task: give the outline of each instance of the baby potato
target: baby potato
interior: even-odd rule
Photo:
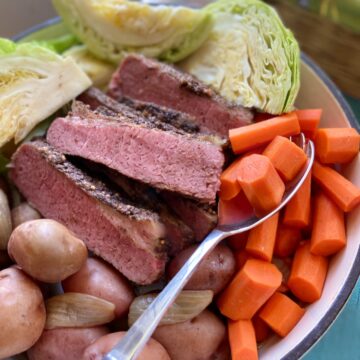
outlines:
[[[102,360],[105,355],[122,339],[126,332],[118,332],[109,334],[102,337],[97,340],[85,350],[82,360]],[[137,358],[137,360],[171,360],[167,352],[162,345],[153,339],[150,339],[146,346]],[[185,359],[189,360],[186,358],[182,358]]]
[[[234,256],[231,250],[225,244],[220,244],[203,260],[202,260],[197,269],[184,288],[187,290],[212,290],[216,294],[220,292],[229,283],[235,272],[235,267],[236,265]],[[180,252],[170,263],[168,270],[168,277],[171,278],[175,275],[196,249],[196,245],[188,248]]]
[[[45,330],[40,338],[32,348],[28,350],[27,355],[29,360],[81,360],[85,349],[99,338],[107,334],[109,330],[105,327],[101,326],[97,327],[87,328],[56,328],[58,329]]]
[[[86,262],[78,272],[65,279],[62,283],[63,288],[65,292],[72,292],[83,293],[99,297],[111,302],[116,305],[115,312],[116,317],[120,317],[128,313],[130,305],[134,298],[133,290],[127,280],[117,271],[113,267],[98,259],[92,258],[88,258]]]
[[[25,222],[33,220],[40,219],[41,217],[40,213],[32,207],[26,202],[23,202],[11,210],[11,212],[12,224],[14,229],[19,225]]]
[[[169,325],[159,326],[153,334],[153,338],[163,345],[172,360],[207,360],[216,352],[226,335],[226,330],[225,326],[219,318],[208,310],[204,310],[202,313],[193,319],[185,322]]]
[[[42,294],[39,288],[32,279],[16,267],[13,267],[0,271],[0,345],[0,359],[4,359],[27,350],[38,340],[44,328],[46,317],[45,307]]]
[[[26,222],[20,225],[12,232],[8,246],[8,251],[11,257],[20,265],[23,270],[34,278],[41,281],[49,283],[53,283],[61,281],[78,271],[86,261],[87,255],[86,245],[63,225],[53,220],[47,219],[39,219]]]

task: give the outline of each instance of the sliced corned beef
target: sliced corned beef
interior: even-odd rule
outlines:
[[[222,136],[228,136],[228,129],[239,127],[250,123],[253,119],[253,115],[251,111],[240,106],[230,104],[213,90],[190,75],[182,72],[169,65],[138,55],[128,55],[123,61],[117,71],[115,72],[109,85],[109,95],[115,99],[119,100],[128,98],[151,103],[173,109],[192,116],[197,122],[203,131],[209,131]]]
[[[203,202],[213,203],[216,198],[216,193],[219,189],[220,182],[219,178],[224,164],[224,156],[221,146],[205,139],[205,137],[183,133],[183,131],[164,130],[160,129],[148,119],[138,114],[129,114],[125,111],[114,113],[102,107],[94,112],[85,106],[77,103],[72,113],[65,118],[59,118],[54,121],[48,130],[47,137],[48,142],[65,154],[79,156],[107,166],[126,176],[148,184],[154,187],[179,193]]]
[[[37,140],[33,142],[22,144],[12,158],[11,178],[20,191],[35,208],[39,210],[44,217],[54,219],[64,224],[85,242],[89,249],[110,263],[129,279],[139,284],[149,284],[157,280],[163,274],[166,260],[165,249],[165,228],[157,214],[134,204],[111,189],[102,182],[91,177],[66,160],[65,156],[44,141]]]

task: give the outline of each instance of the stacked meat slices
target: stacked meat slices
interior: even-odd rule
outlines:
[[[157,280],[163,273],[167,259],[193,242],[202,240],[215,225],[217,220],[214,206],[220,183],[219,179],[225,160],[223,150],[226,141],[225,136],[229,128],[249,122],[252,117],[250,112],[242,108],[230,106],[210,89],[201,84],[192,77],[183,74],[171,67],[139,56],[129,56],[114,75],[110,85],[110,93],[115,99],[110,98],[97,89],[90,89],[74,102],[72,111],[64,118],[59,118],[54,121],[48,131],[46,140],[38,140],[22,145],[14,155],[11,177],[25,197],[46,217],[55,219],[65,224],[86,242],[89,249],[110,263],[132,281],[141,284],[149,284]]]

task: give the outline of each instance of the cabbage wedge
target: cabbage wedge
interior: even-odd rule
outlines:
[[[131,52],[137,52],[149,57],[153,57],[170,62],[175,62],[181,60],[194,51],[204,42],[211,29],[211,15],[205,11],[192,9],[184,7],[160,6],[150,6],[140,2],[124,0],[53,0],[54,7],[70,30],[82,41],[93,54],[100,58],[118,64],[125,54]]]
[[[206,42],[194,53],[180,64],[181,69],[192,74],[207,84],[213,86],[223,96],[233,103],[255,108],[261,111],[273,114],[278,114],[292,110],[293,106],[300,84],[299,72],[300,60],[300,51],[296,40],[291,32],[283,24],[275,10],[270,6],[258,0],[219,0],[205,8],[214,16],[214,26]]]
[[[0,147],[12,139],[18,143],[39,123],[89,87],[92,83],[85,73],[77,66],[73,60],[63,58],[48,48],[35,43],[16,44],[9,40],[0,38]]]

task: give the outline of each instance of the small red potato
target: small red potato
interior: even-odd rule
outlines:
[[[99,338],[107,334],[109,330],[105,327],[101,326],[102,327],[82,328],[60,328],[48,330],[45,330],[40,338],[32,348],[28,350],[27,355],[29,360],[79,360],[83,359],[83,353],[87,346],[91,345],[93,343]]]
[[[191,320],[185,322],[169,325],[159,326],[153,334],[153,338],[163,345],[172,360],[206,360],[211,358],[211,356],[216,354],[217,350],[224,340],[226,336],[226,327],[216,315],[207,310],[205,310],[198,316]]]
[[[26,222],[18,226],[11,234],[8,246],[9,255],[18,263],[23,270],[34,278],[41,281],[49,283],[53,283],[61,281],[78,271],[86,261],[87,255],[87,250],[83,241],[78,238],[63,225],[53,220],[47,219],[39,219]]]
[[[120,317],[128,313],[130,305],[134,298],[133,290],[127,280],[117,271],[113,267],[98,259],[92,258],[88,258],[86,262],[78,272],[64,280],[62,283],[63,288],[65,292],[74,292],[83,293],[99,297],[111,302],[116,305],[115,312],[116,317]]]
[[[45,307],[42,294],[39,288],[32,279],[16,267],[12,267],[1,271],[0,272],[0,359],[4,359],[27,350],[38,340],[44,328],[46,317]]]
[[[197,269],[184,288],[187,290],[212,290],[216,294],[220,292],[227,285],[234,275],[236,268],[236,264],[234,256],[231,250],[225,244],[220,244],[200,263]],[[179,253],[171,262],[168,268],[168,277],[171,278],[176,275],[176,274],[183,265],[194,252],[197,246],[196,245],[188,248]]]
[[[102,360],[105,355],[123,338],[126,332],[118,332],[109,334],[100,338],[87,348],[84,353],[82,360]],[[137,360],[171,360],[167,352],[162,345],[153,339],[150,339],[146,346],[137,358]]]
[[[11,212],[12,224],[14,229],[21,224],[25,222],[33,220],[40,219],[41,217],[40,213],[31,206],[26,202],[23,202],[11,210]]]

